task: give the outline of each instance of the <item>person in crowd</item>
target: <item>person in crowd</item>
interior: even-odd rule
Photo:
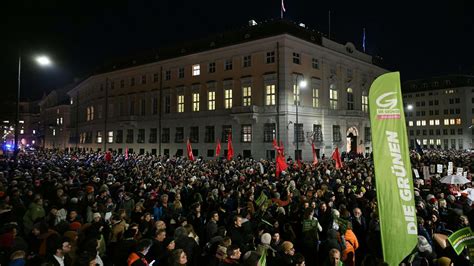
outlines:
[[[146,266],[150,263],[146,260],[146,256],[153,242],[149,239],[143,239],[137,244],[136,249],[137,250],[133,252],[128,256],[127,263],[130,266]]]

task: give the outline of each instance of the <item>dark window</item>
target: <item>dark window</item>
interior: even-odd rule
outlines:
[[[205,142],[207,143],[211,143],[215,141],[215,127],[213,126],[206,126],[205,129]]]
[[[463,133],[463,129],[462,128],[458,128],[458,135],[462,135]]]
[[[163,153],[164,153],[165,156],[169,156],[170,152],[169,153],[169,149],[164,149]]]
[[[422,135],[425,135],[423,136],[427,135],[427,130],[425,129],[423,130],[422,131]]]
[[[251,65],[251,55],[246,55],[248,56],[244,56],[243,59],[243,67],[250,67]]]
[[[171,96],[169,95],[165,95],[164,100],[165,101],[164,106],[164,112],[166,113],[170,113],[171,107]]]
[[[195,143],[199,143],[199,127],[190,127],[190,142]]]
[[[455,135],[456,134],[455,129],[450,129],[450,133],[451,135]]]
[[[439,110],[435,110],[434,113],[434,115],[439,115]]]
[[[142,148],[139,149],[139,154],[142,155],[145,153],[145,150]]]
[[[138,134],[137,143],[144,143],[145,141],[145,129],[138,129]]]
[[[157,153],[157,149],[153,148],[155,149],[151,149],[151,155],[156,155]]]
[[[153,77],[153,81],[154,83],[158,82],[159,75],[157,74],[159,73],[154,73]]]
[[[266,157],[268,160],[272,160],[275,159],[275,150],[266,150]]]
[[[165,80],[171,80],[171,71],[170,70],[166,70],[165,73]]]
[[[364,132],[364,142],[369,143],[367,142],[371,142],[371,128],[369,127],[365,127],[364,130],[365,134]]]
[[[455,103],[460,103],[460,98],[455,98]]]
[[[439,100],[434,100],[434,105],[439,105]]]
[[[312,68],[315,69],[319,69],[319,60],[315,58],[313,58],[312,61]]]
[[[458,108],[456,108],[455,111],[456,114],[460,114],[460,109]]]
[[[251,150],[243,150],[243,157],[246,158],[251,158]]]
[[[448,130],[447,129],[443,129],[443,135],[448,135]]]
[[[134,139],[134,130],[132,129],[127,129],[126,143],[133,143]]]
[[[115,142],[118,143],[122,143],[123,141],[123,130],[117,130],[116,133]]]
[[[178,78],[184,78],[185,73],[184,68],[185,67],[180,67],[178,70]]]
[[[444,109],[443,112],[444,115],[448,115],[448,111],[449,113],[448,109]]]
[[[301,64],[300,54],[295,52],[293,52],[293,63],[297,64]]]
[[[276,128],[275,123],[265,123],[264,126],[264,142],[272,142],[275,138],[276,140]]]
[[[155,115],[158,113],[158,101],[157,97],[154,97],[152,101],[152,114]]]
[[[323,138],[322,125],[318,124],[314,124],[313,127],[314,138],[314,142],[322,142],[323,140]]]
[[[216,69],[216,64],[215,62],[211,62],[210,64],[209,62],[208,70],[209,68],[209,73],[215,73]]]
[[[176,154],[177,157],[179,157],[183,156],[183,149],[177,149]]]
[[[274,63],[275,61],[275,51],[270,51],[272,52],[267,52],[266,55],[266,62],[267,64]]]
[[[111,89],[114,89],[115,88],[114,84],[115,86],[114,81],[111,81],[110,86]]]
[[[434,135],[434,130],[432,129],[429,130],[429,135]]]
[[[412,136],[414,135],[414,130],[409,130],[409,135]]]
[[[295,122],[294,131],[294,137],[296,142],[304,142],[304,139],[303,124],[301,123],[296,124]]]
[[[333,125],[333,142],[340,142],[341,140],[340,126],[338,125]]]
[[[146,113],[146,101],[147,100],[143,99],[141,101],[140,110],[141,108],[140,112],[143,117]]]
[[[149,143],[156,143],[157,141],[157,128],[151,128],[150,131],[149,139]]]
[[[436,129],[436,135],[441,135],[441,130],[440,129]]]
[[[176,128],[175,137],[175,143],[182,143],[184,139],[184,128],[182,127],[178,127]]]
[[[146,84],[147,81],[146,76],[147,75],[142,75],[141,82],[141,84]]]
[[[232,134],[232,126],[230,125],[223,125],[222,128],[222,135],[221,142],[225,142],[224,143],[228,142],[228,136]]]
[[[225,60],[225,62],[224,69],[227,70],[232,70],[232,59],[229,59]]]
[[[133,99],[131,99],[129,103],[129,115],[134,115],[135,113],[135,103]]]
[[[169,143],[170,141],[170,128],[163,128],[162,130],[162,134],[161,139],[162,137],[162,143]]]
[[[209,149],[208,151],[207,149],[207,157],[214,157],[214,150],[213,149]]]
[[[133,76],[130,81],[130,86],[135,86],[135,79]]]
[[[126,81],[122,80],[120,82],[120,88],[124,88],[125,84],[125,82]]]

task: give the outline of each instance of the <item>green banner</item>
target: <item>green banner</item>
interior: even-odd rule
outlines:
[[[417,227],[412,174],[407,139],[407,134],[401,93],[399,72],[391,72],[378,77],[371,86],[369,93],[369,104],[375,172],[378,206],[384,261],[390,265],[399,265],[402,260],[411,253],[417,243]]]
[[[472,231],[470,227],[466,227],[455,232],[448,237],[448,239],[451,245],[455,251],[458,256],[461,252],[462,252],[465,247],[472,249],[474,246],[474,236]]]

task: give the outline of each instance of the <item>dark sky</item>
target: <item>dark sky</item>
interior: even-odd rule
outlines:
[[[105,62],[178,41],[188,40],[227,30],[237,29],[246,25],[249,19],[262,20],[280,17],[280,0],[242,0],[184,1],[154,0],[114,1],[36,0],[20,1],[10,4],[2,3],[1,25],[3,34],[1,44],[5,53],[1,58],[2,81],[1,85],[2,101],[16,99],[18,52],[20,46],[23,55],[22,98],[38,99],[46,92],[69,83],[75,77],[82,77]],[[388,69],[401,71],[402,80],[430,77],[436,75],[458,73],[472,73],[474,69],[474,32],[473,28],[474,6],[471,1],[357,1],[329,1],[285,0],[286,11],[285,17],[296,22],[301,22],[324,33],[328,34],[328,11],[331,10],[331,35],[341,42],[350,41],[361,47],[362,29],[366,28],[368,54],[381,55]],[[40,69],[32,60],[32,56],[39,53],[47,53],[55,62],[54,68]]]

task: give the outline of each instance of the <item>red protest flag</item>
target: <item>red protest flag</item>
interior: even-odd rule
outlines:
[[[314,143],[312,143],[312,147],[313,161],[313,165],[317,165],[318,164],[318,160],[316,152]]]
[[[216,151],[216,157],[219,157],[221,150],[221,144],[220,139],[217,140]]]
[[[274,140],[273,144],[277,154],[276,157],[276,177],[279,177],[281,172],[287,169],[288,167],[287,163],[286,162],[284,154],[284,149],[283,144],[284,143],[280,142],[280,146],[278,146],[276,140]]]
[[[335,160],[336,164],[336,169],[338,169],[342,168],[342,164],[341,157],[339,153],[338,147],[336,147],[332,155],[332,159]]]
[[[110,151],[107,151],[105,155],[105,159],[108,163],[109,162],[112,160],[112,156]]]
[[[128,159],[129,155],[128,148],[127,146],[125,149],[125,159]]]
[[[227,159],[228,161],[232,160],[232,159],[234,155],[234,150],[232,144],[232,137],[230,133],[228,136],[228,142],[227,146],[228,150],[227,155]]]
[[[187,141],[187,151],[188,159],[192,161],[194,161],[194,157],[191,144],[189,138]]]

